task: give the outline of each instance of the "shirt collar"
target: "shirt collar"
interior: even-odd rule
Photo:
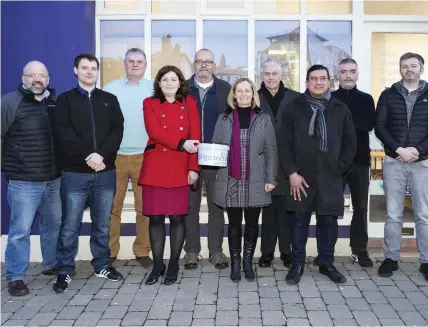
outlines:
[[[124,78],[124,82],[126,86],[127,85],[131,84],[128,79],[126,75]],[[139,84],[137,85],[141,84],[141,83],[144,79],[144,77],[143,77],[135,84]]]
[[[84,89],[83,89],[78,83],[77,88],[81,94],[87,96],[87,97],[91,97],[93,94],[96,88],[95,86],[89,93],[88,91]]]

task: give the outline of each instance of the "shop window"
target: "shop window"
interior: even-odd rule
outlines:
[[[403,1],[377,0],[364,0],[364,13],[367,15],[428,15],[428,0]]]

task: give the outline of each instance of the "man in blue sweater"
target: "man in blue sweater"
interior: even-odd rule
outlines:
[[[216,67],[214,60],[214,54],[208,49],[201,49],[195,53],[194,63],[195,73],[187,82],[191,93],[197,100],[201,118],[202,142],[207,143],[211,142],[215,126],[219,113],[226,109],[227,105],[227,99],[231,86],[225,81],[218,79],[213,73]],[[207,195],[207,201],[209,214],[208,219],[208,237],[209,259],[217,269],[222,269],[228,267],[228,262],[226,257],[222,251],[222,245],[224,234],[224,214],[222,209],[213,203],[214,185],[216,177],[216,170],[214,167],[202,167],[200,174],[201,180],[205,183]],[[196,191],[191,191],[189,213],[186,217],[186,236],[184,248],[186,252],[185,261],[185,269],[196,269],[199,253],[201,249],[199,215],[201,200],[201,188]]]
[[[148,138],[144,123],[142,105],[145,98],[153,95],[153,82],[143,78],[147,67],[146,55],[142,49],[132,48],[126,52],[124,63],[126,76],[111,82],[105,86],[104,90],[113,94],[117,97],[124,117],[124,134],[116,160],[116,190],[110,222],[110,236],[111,262],[116,261],[120,246],[120,238],[121,216],[124,201],[128,187],[129,179],[131,179],[134,196],[134,202],[136,214],[136,238],[133,245],[133,251],[137,260],[144,268],[148,269],[152,267],[152,260],[149,256],[150,249],[149,230],[149,218],[142,215],[142,195],[141,186],[137,185],[143,158],[143,154]]]

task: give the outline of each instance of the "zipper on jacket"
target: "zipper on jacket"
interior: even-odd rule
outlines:
[[[51,169],[51,174],[53,180],[55,176],[54,165],[55,167],[55,156],[54,149],[53,136],[50,119],[46,108],[45,104],[41,103],[42,106],[48,122],[48,126],[50,139],[51,147],[51,158],[52,162]]]
[[[94,111],[91,100],[91,96],[89,95],[88,94],[88,99],[90,108],[91,116],[92,129],[93,139],[94,152],[98,151],[97,150],[96,133],[95,128],[95,124]]]

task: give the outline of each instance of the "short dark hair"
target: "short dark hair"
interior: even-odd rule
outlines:
[[[345,58],[340,61],[339,65],[352,63],[353,64],[357,65],[358,67],[358,65],[355,59],[348,57],[349,58]]]
[[[176,100],[180,101],[188,95],[189,91],[186,80],[183,74],[180,69],[175,66],[168,65],[161,68],[158,72],[155,78],[154,83],[154,91],[153,98],[158,98],[160,99],[165,97],[160,86],[160,81],[164,75],[170,72],[174,72],[179,79],[180,85],[177,91],[176,96]]]
[[[330,81],[330,76],[328,68],[322,65],[317,65],[319,64],[311,66],[307,72],[306,79],[306,81],[308,81],[310,76],[310,73],[314,71],[321,70],[325,70],[327,72],[327,76]]]
[[[424,64],[424,58],[420,55],[416,53],[408,52],[407,52],[400,57],[400,61],[399,62],[401,68],[401,65],[402,61],[413,58],[416,58],[419,62],[421,66],[421,68]]]
[[[95,61],[97,63],[97,67],[99,70],[100,65],[99,61],[96,56],[95,56],[91,54],[80,54],[75,58],[74,65],[75,68],[78,68],[79,64],[82,59],[86,59],[91,62]]]

